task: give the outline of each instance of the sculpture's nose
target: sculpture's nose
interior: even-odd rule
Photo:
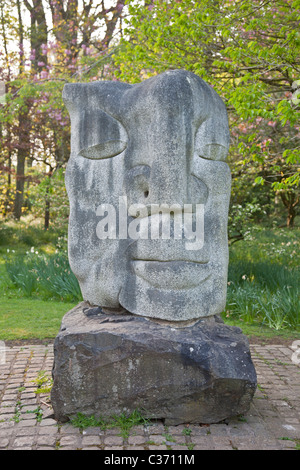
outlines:
[[[129,205],[136,204],[142,204],[146,205],[149,203],[150,187],[151,168],[147,165],[137,165],[132,168],[128,170],[125,175],[124,182],[124,193],[127,198]]]
[[[150,80],[146,91],[140,86],[129,90],[125,98],[128,111],[123,122],[129,136],[125,156],[125,163],[126,171],[124,188],[129,204],[156,204],[179,205],[204,203],[207,196],[207,189],[204,183],[198,182],[192,174],[192,167],[195,144],[195,131],[200,122],[206,116],[205,112],[201,112],[194,105],[194,97],[192,84],[185,78],[177,80],[175,74],[170,73],[165,75],[162,80]]]
[[[132,153],[128,160],[135,165],[128,168],[125,174],[123,190],[128,202],[129,206],[135,204],[147,206],[150,212],[151,204],[160,205],[164,204],[169,206],[178,205],[183,211],[185,204],[205,204],[208,196],[208,189],[205,183],[191,173],[192,154],[191,149],[182,148],[177,151],[175,146],[168,149],[166,145],[164,148],[160,148],[160,152],[152,152],[152,157],[148,164],[143,163],[143,159],[135,158]]]
[[[176,135],[171,141],[167,141],[165,134],[164,137],[165,141],[160,143],[158,151],[154,152],[151,164],[151,168],[149,190],[150,201],[159,204],[163,203],[168,205],[177,204],[182,206],[190,202],[189,191],[189,176],[192,156],[190,147],[180,135]]]
[[[167,164],[165,160],[163,165],[161,161],[154,161],[151,166],[147,165],[137,165],[127,171],[125,177],[124,193],[127,197],[129,205],[136,204],[142,204],[150,207],[153,204],[165,204],[169,205],[178,204],[181,206],[189,202],[187,187],[187,176],[186,171],[178,168],[180,164],[173,164],[172,171],[169,175],[164,174],[165,167]]]

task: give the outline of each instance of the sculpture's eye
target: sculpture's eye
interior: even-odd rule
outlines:
[[[196,134],[195,139],[195,153],[199,156],[206,159],[220,161],[225,161],[228,153],[229,145],[229,132],[227,126],[225,126],[223,122],[220,123],[218,117],[213,117],[204,122],[199,128]]]
[[[89,159],[103,159],[115,156],[123,152],[127,145],[127,134],[125,129],[121,123],[100,109],[97,110],[85,111],[80,112],[78,123],[78,155],[82,156]]]

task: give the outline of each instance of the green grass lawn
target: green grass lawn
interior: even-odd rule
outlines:
[[[27,231],[25,226],[14,227],[9,225],[8,227],[4,226],[0,232],[0,340],[6,341],[27,340],[39,340],[55,338],[59,330],[63,315],[75,306],[79,302],[75,301],[64,301],[50,296],[46,299],[45,291],[38,290],[31,295],[27,295],[26,290],[22,289],[14,284],[9,277],[5,265],[8,257],[11,259],[20,255],[26,255],[26,252],[31,252],[33,247],[36,252],[53,255],[57,247],[58,237],[62,234],[49,233],[45,233],[43,230],[36,227],[29,227]],[[29,275],[26,278],[28,281]]]
[[[25,295],[23,290],[13,285],[8,276],[3,261],[0,265],[0,294],[1,298],[0,307],[0,340],[8,341],[15,340],[26,340],[35,339],[42,340],[48,338],[55,338],[59,330],[63,315],[75,306],[78,302],[68,302],[49,297],[49,299],[44,300],[39,292],[35,292],[29,296]]]
[[[76,281],[69,269],[66,254],[65,236],[54,232],[46,232],[36,227],[12,226],[0,226],[0,339],[5,341],[55,338],[59,330],[63,315],[82,300]],[[264,341],[292,341],[300,338],[299,320],[300,312],[300,270],[299,229],[289,230],[285,229],[267,230],[255,226],[246,240],[237,242],[230,247],[230,261],[228,279],[227,306],[221,316],[226,323],[240,327],[245,335]]]
[[[0,339],[5,341],[27,339],[39,339],[54,338],[58,333],[63,315],[72,308],[74,307],[74,303],[70,303],[55,301],[45,301],[36,299],[18,298],[7,298],[1,299],[0,312]]]
[[[29,298],[5,298],[1,300],[0,311],[0,340],[5,341],[39,339],[37,340],[54,339],[59,330],[62,317],[77,304],[57,301],[46,301],[35,299],[30,299]],[[251,339],[255,338],[263,342],[288,342],[292,343],[294,339],[299,339],[299,332],[284,329],[279,331],[269,327],[257,324],[250,324],[238,319],[225,319],[225,323],[233,326],[237,326],[242,329],[243,333]]]
[[[263,344],[273,343],[274,344],[284,344],[291,345],[294,340],[299,340],[300,336],[300,332],[289,329],[285,329],[277,330],[261,324],[249,323],[243,321],[239,319],[230,320],[225,318],[225,323],[232,326],[236,326],[240,328],[245,336],[249,338],[250,342],[257,342]]]

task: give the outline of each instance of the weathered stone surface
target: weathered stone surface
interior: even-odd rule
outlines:
[[[166,424],[195,423],[215,423],[229,417],[244,413],[248,410],[256,387],[256,374],[250,355],[248,341],[238,328],[225,325],[220,318],[216,317],[186,323],[170,322],[148,319],[130,314],[125,311],[115,312],[91,310],[89,303],[83,302],[65,315],[62,322],[61,329],[55,340],[55,359],[53,371],[54,382],[51,398],[56,420],[65,421],[79,412],[89,415],[104,416],[141,409],[148,418],[165,419]]]
[[[183,70],[173,70],[133,85],[117,82],[100,82],[68,84],[64,87],[63,97],[71,118],[71,153],[66,172],[66,185],[70,202],[69,235],[69,258],[71,267],[79,281],[84,299],[96,305],[114,308],[122,307],[134,314],[167,320],[182,321],[218,314],[224,309],[226,301],[228,256],[227,222],[231,180],[229,165],[225,162],[229,145],[229,130],[225,105],[215,91],[198,76]],[[170,236],[165,236],[150,231],[158,225],[159,211],[164,206],[162,220],[168,224],[170,213],[167,209],[176,208],[174,214],[181,220],[183,228],[187,228],[188,213],[200,234],[183,231],[182,237],[177,237],[176,227],[170,222]],[[203,207],[203,219],[197,221],[197,205]]]

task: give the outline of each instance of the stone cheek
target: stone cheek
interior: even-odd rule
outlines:
[[[230,191],[230,171],[225,161],[229,142],[228,122],[225,106],[215,92],[197,76],[183,71],[171,71],[136,85],[130,85],[117,82],[102,82],[87,84],[67,84],[64,91],[64,99],[70,113],[72,125],[71,154],[66,175],[66,185],[70,201],[69,256],[71,267],[80,283],[84,299],[95,305],[115,308],[121,305],[130,312],[142,316],[178,321],[183,321],[218,314],[224,309],[226,299],[228,255],[227,242],[227,219]],[[178,208],[193,207],[193,219],[195,224],[195,205],[203,205],[203,232],[197,246],[197,239],[176,238],[172,227],[169,237],[152,238],[151,230],[160,215],[150,212],[154,206],[160,207],[164,204],[175,209],[165,220],[175,226],[175,213]],[[111,232],[108,238],[101,237],[101,223],[110,213],[107,221]],[[144,213],[137,219],[138,212],[127,213],[129,208],[143,207]],[[107,204],[108,213],[100,210],[98,206]],[[132,230],[124,234],[124,221]]]

